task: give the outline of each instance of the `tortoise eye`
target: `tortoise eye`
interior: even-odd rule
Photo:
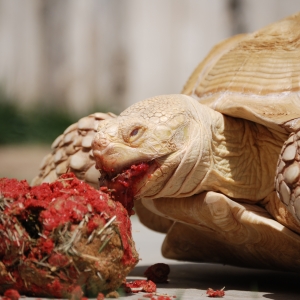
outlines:
[[[130,134],[131,137],[136,136],[138,134],[139,130],[139,128],[137,128],[133,130],[132,131]]]
[[[121,126],[121,131],[122,137],[125,143],[129,143],[131,145],[129,146],[135,147],[143,141],[143,137],[145,132],[147,128],[145,125],[140,123],[140,122],[133,120],[133,122],[132,123],[127,125],[128,126]]]
[[[127,136],[127,137],[125,136],[124,140],[132,146],[137,146],[141,142],[144,140],[140,138],[143,136],[143,135],[146,129],[145,127],[141,126],[137,126],[133,127]]]

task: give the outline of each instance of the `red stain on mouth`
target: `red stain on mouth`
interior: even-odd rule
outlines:
[[[136,165],[133,165],[112,179],[104,179],[101,183],[100,190],[104,191],[109,192],[112,198],[113,199],[122,203],[127,210],[129,215],[133,215],[134,213],[133,208],[134,204],[133,200],[136,193],[136,185],[142,180],[149,169],[150,163],[144,162]]]

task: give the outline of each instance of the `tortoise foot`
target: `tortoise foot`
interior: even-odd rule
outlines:
[[[289,212],[293,215],[296,220],[300,223],[300,131],[295,133],[291,133],[288,140],[284,144],[281,151],[277,166],[275,181],[275,185],[278,196]]]
[[[185,198],[142,199],[142,203],[152,212],[162,217],[167,217],[175,222],[169,229],[162,247],[162,253],[167,258],[179,260],[198,262],[209,262],[256,268],[265,268],[300,272],[300,260],[299,256],[300,238],[297,234],[275,221],[265,209],[259,206],[246,204],[240,204],[219,193],[213,192],[207,192]]]

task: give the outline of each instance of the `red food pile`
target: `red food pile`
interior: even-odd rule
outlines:
[[[136,185],[144,176],[147,172],[149,168],[149,164],[145,163],[141,163],[137,165],[132,165],[131,167],[112,179],[103,178],[100,183],[101,187],[100,189],[104,191],[109,191],[112,199],[121,202],[122,204],[127,210],[130,215],[134,214],[133,208],[134,204],[133,199],[136,191],[135,189]]]
[[[99,292],[107,293],[114,290],[120,286],[126,276],[138,261],[138,255],[135,249],[131,234],[131,223],[126,210],[119,202],[112,201],[108,194],[98,191],[76,178],[74,174],[69,173],[64,175],[55,182],[34,187],[30,187],[27,182],[4,178],[0,179],[0,295],[9,289],[15,289],[20,293],[28,296],[66,298],[79,293],[88,296],[97,296]]]

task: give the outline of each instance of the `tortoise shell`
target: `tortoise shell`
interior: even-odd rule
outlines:
[[[255,32],[251,34],[235,36],[215,46],[203,62],[199,65],[191,76],[183,90],[182,93],[190,95],[215,110],[233,117],[243,118],[282,131],[281,125],[300,116],[300,103],[299,99],[300,83],[300,12]]]

